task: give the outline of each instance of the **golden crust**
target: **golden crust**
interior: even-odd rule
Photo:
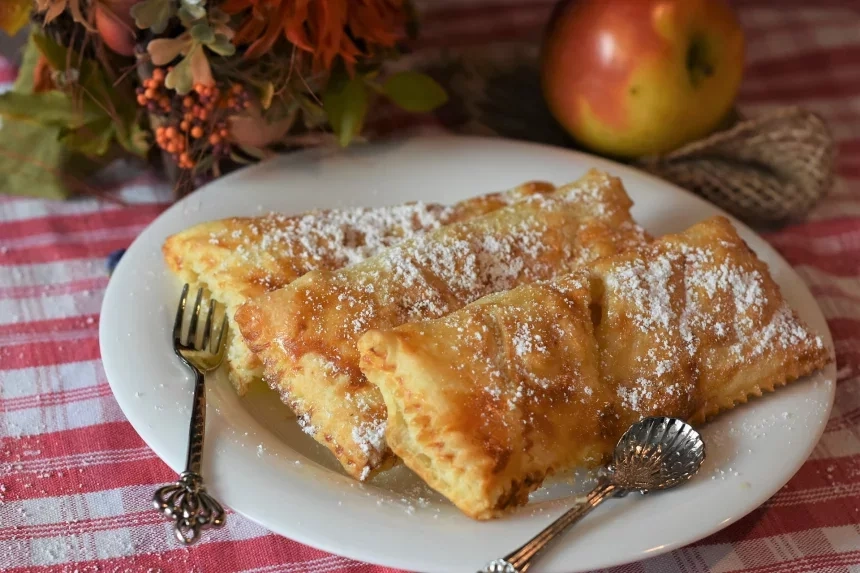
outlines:
[[[233,316],[236,309],[248,299],[285,286],[309,271],[320,269],[334,270],[369,256],[408,237],[451,223],[482,215],[530,196],[550,193],[556,189],[551,183],[531,181],[505,192],[493,193],[464,200],[452,206],[418,203],[389,207],[318,211],[292,216],[274,214],[258,217],[232,218],[202,223],[169,237],[162,246],[164,258],[169,268],[193,288],[204,287],[227,306],[230,332],[225,360],[230,379],[239,395],[243,395],[251,384],[263,376],[262,365],[239,336]]]
[[[599,355],[593,334],[586,282],[572,275],[556,282],[526,285],[509,292],[489,296],[444,319],[410,324],[390,331],[371,330],[360,339],[361,365],[369,380],[380,388],[388,411],[387,442],[396,454],[432,487],[453,500],[465,513],[479,519],[495,517],[507,508],[526,503],[529,493],[554,471],[578,463],[602,463],[604,451],[611,449],[614,432],[610,389],[599,382]],[[596,413],[592,416],[571,416],[571,403],[579,410]],[[545,317],[544,321],[530,322],[532,316]]]
[[[381,394],[361,374],[356,340],[369,328],[390,328],[408,321],[441,316],[485,295],[569,271],[578,263],[641,245],[647,239],[629,216],[630,201],[618,180],[593,170],[579,181],[548,195],[529,199],[478,218],[457,223],[404,242],[367,260],[338,271],[312,271],[283,289],[249,300],[238,309],[234,317],[249,348],[263,360],[267,382],[281,392],[284,401],[292,406],[305,430],[333,452],[348,473],[362,480],[390,464],[393,456],[384,439],[386,412]]]
[[[630,424],[648,414],[675,416],[699,423],[748,399],[810,373],[828,363],[831,354],[787,306],[766,267],[744,244],[727,219],[713,218],[676,235],[666,236],[641,249],[608,257],[570,275],[486,297],[440,319],[410,323],[390,330],[369,330],[359,341],[362,371],[382,392],[388,410],[387,442],[404,463],[467,514],[478,519],[497,517],[507,508],[527,502],[528,493],[539,486],[547,474],[608,460],[617,439]]]

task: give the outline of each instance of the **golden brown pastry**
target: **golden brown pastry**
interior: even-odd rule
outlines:
[[[512,288],[516,285],[568,272],[578,264],[642,244],[646,238],[630,217],[631,202],[617,179],[595,171],[551,194],[535,196],[477,218],[453,224],[403,242],[363,262],[335,271],[312,271],[284,288],[250,300],[237,310],[235,320],[249,348],[263,360],[267,382],[281,392],[283,400],[292,407],[305,431],[331,450],[349,474],[363,480],[395,460],[383,437],[387,414],[380,392],[367,382],[360,370],[356,339],[369,328],[390,328],[412,320],[439,317],[487,294]]]
[[[316,211],[294,216],[273,213],[261,217],[224,219],[200,224],[169,237],[163,245],[163,254],[169,268],[194,289],[202,286],[226,306],[230,329],[226,359],[229,377],[239,395],[244,395],[250,385],[262,377],[262,366],[237,333],[232,314],[245,300],[285,286],[308,271],[319,269],[333,270],[364,259],[399,241],[448,224],[484,214],[530,196],[552,192],[556,187],[546,182],[532,181],[502,193],[493,193],[468,199],[451,206],[436,204],[416,203],[387,207]]]
[[[526,503],[529,492],[539,487],[547,475],[575,467],[589,467],[607,461],[620,435],[636,420],[649,415],[675,416],[697,423],[824,366],[831,359],[821,340],[800,321],[784,301],[765,264],[750,251],[727,220],[715,217],[676,235],[666,236],[641,249],[607,257],[570,275],[488,296],[440,319],[410,323],[391,330],[369,330],[359,341],[362,371],[383,393],[388,415],[385,437],[390,448],[415,472],[467,514],[478,519],[494,518],[510,507]]]

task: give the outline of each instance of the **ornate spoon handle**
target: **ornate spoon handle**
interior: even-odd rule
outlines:
[[[489,563],[478,573],[525,573],[534,561],[535,557],[568,528],[580,520],[601,503],[607,499],[620,494],[624,491],[605,477],[601,477],[599,482],[583,501],[575,505],[518,549],[501,559],[497,559]]]
[[[222,506],[207,493],[200,474],[204,439],[206,411],[206,394],[203,374],[197,368],[192,368],[195,374],[195,383],[185,472],[181,473],[178,482],[157,489],[152,500],[156,508],[174,521],[174,532],[177,539],[184,544],[192,544],[198,539],[202,530],[212,527],[221,527],[224,523],[224,511]]]

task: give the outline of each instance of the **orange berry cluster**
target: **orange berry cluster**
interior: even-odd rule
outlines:
[[[156,142],[159,147],[173,156],[180,168],[192,169],[196,164],[187,151],[187,139],[172,125],[170,126],[160,126],[156,128]]]
[[[171,109],[171,99],[165,92],[163,88],[164,80],[166,75],[163,69],[157,67],[153,72],[151,77],[143,81],[142,86],[137,88],[137,102],[142,107],[146,107],[149,112],[153,113],[157,111],[168,113]]]
[[[231,84],[228,89],[220,89],[216,86],[195,85],[192,91],[183,96],[167,90],[163,84],[165,71],[156,67],[150,79],[144,81],[142,88],[138,88],[138,103],[150,112],[162,118],[162,125],[155,130],[156,144],[163,150],[172,155],[180,168],[192,170],[203,155],[214,155],[216,159],[230,155],[228,139],[227,118],[250,107],[250,93],[240,84]]]

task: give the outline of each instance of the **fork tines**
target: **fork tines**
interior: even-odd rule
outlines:
[[[182,330],[190,286],[186,283],[183,287],[174,323],[173,332],[174,346],[180,349],[208,351],[216,353],[221,347],[227,327],[227,320],[226,311],[222,319],[217,337],[213,336],[213,321],[217,305],[214,299],[209,299],[209,307],[203,327],[202,340],[198,338],[198,326],[203,297],[203,288],[198,289],[185,340],[182,337]]]

